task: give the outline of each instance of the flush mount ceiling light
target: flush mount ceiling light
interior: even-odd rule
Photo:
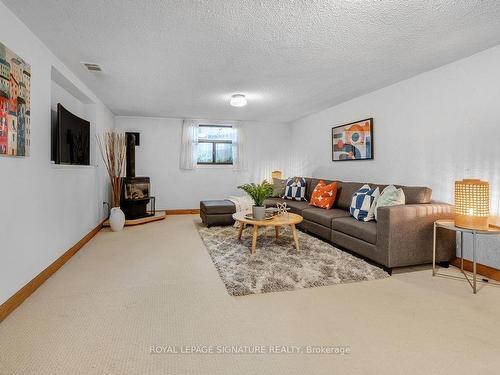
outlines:
[[[246,105],[247,105],[247,100],[244,94],[233,94],[230,100],[230,105],[236,107],[242,107]]]

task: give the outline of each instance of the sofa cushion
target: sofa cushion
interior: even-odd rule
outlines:
[[[394,185],[398,188],[400,188],[403,190],[405,197],[405,204],[424,204],[431,203],[432,197],[432,189],[425,187],[412,186],[408,186]]]
[[[232,214],[236,212],[236,208],[233,202],[226,200],[206,200],[200,202],[200,210],[208,214]]]
[[[288,207],[290,207],[290,212],[302,215],[302,211],[310,207],[307,201],[295,201],[285,200],[285,203],[286,201]]]
[[[264,201],[264,205],[267,207],[276,207],[276,204],[286,202],[288,208],[289,207],[290,208],[290,212],[295,213],[301,215],[303,210],[310,207],[307,201],[296,201],[279,198],[268,198]]]
[[[306,200],[309,201],[311,200],[312,194],[315,188],[321,179],[322,180],[327,184],[327,185],[332,183],[333,182],[338,182],[335,180],[329,180],[318,178],[306,178]]]
[[[285,195],[286,180],[283,179],[273,178],[273,192],[272,197],[283,197],[284,193]]]
[[[332,219],[332,229],[365,241],[375,245],[377,241],[377,226],[376,222],[372,221],[368,222],[362,222],[357,220],[352,217],[347,217],[343,218]]]
[[[398,205],[405,205],[405,196],[403,191],[401,188],[397,188],[393,185],[390,185],[384,189],[381,194],[377,200],[375,204],[375,212],[374,210],[375,219],[376,221],[378,216],[377,211],[379,207],[382,207]]]
[[[432,189],[425,187],[414,186],[394,185],[396,187],[402,189],[405,195],[406,204],[424,204],[431,203],[432,199]],[[369,184],[373,188],[378,186],[381,192],[389,185],[383,185],[379,184],[369,183]]]
[[[349,210],[351,203],[353,194],[358,190],[364,185],[363,183],[351,182],[341,182],[339,181],[337,185],[337,202],[333,205],[339,208],[345,210]]]
[[[336,182],[327,185],[323,180],[319,180],[321,181],[315,187],[310,200],[310,205],[313,206],[325,209],[331,209],[335,200],[337,191],[337,186]]]
[[[284,199],[275,197],[271,197],[266,199],[265,198],[264,205],[266,207],[276,207],[276,204],[284,201]]]
[[[315,223],[320,224],[326,227],[331,228],[333,219],[345,217],[349,217],[350,215],[348,211],[337,209],[332,209],[326,210],[321,208],[312,207],[302,210],[302,215],[304,219]]]
[[[288,200],[303,201],[305,200],[306,182],[305,178],[299,177],[294,177],[292,178],[288,178],[286,182],[285,193],[286,194],[282,197]]]
[[[376,201],[380,194],[379,188],[372,188],[368,185],[363,185],[363,187],[354,193],[352,199],[350,208],[350,212],[352,216],[356,219],[360,221],[372,221],[374,217],[373,211],[374,213],[375,205]]]
[[[319,179],[309,178],[311,177],[305,177],[306,183],[306,188],[305,197],[307,201],[310,201],[311,196],[315,186],[319,181]],[[311,184],[315,183],[314,184],[314,185]]]

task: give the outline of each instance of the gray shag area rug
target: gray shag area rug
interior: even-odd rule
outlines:
[[[250,226],[244,230],[241,242],[237,238],[237,229],[233,227],[200,227],[199,232],[229,294],[235,296],[283,291],[370,280],[381,279],[389,276],[385,271],[359,258],[340,250],[325,242],[302,232],[298,231],[301,253],[296,252],[290,229],[282,226],[278,240],[274,235],[274,228],[267,228],[267,236],[263,236],[265,228],[259,228],[256,253],[251,255],[251,239],[252,227]]]

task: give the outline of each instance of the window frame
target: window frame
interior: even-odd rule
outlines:
[[[232,147],[233,141],[231,140],[201,140],[197,137],[197,143],[199,144],[203,143],[204,144],[212,144],[212,162],[198,162],[198,155],[196,155],[197,159],[197,166],[230,166],[234,165],[234,161],[231,157],[231,162],[216,162],[216,152],[217,144],[230,144]],[[234,130],[233,125],[227,124],[198,124],[198,128],[204,127],[221,128],[230,128]]]

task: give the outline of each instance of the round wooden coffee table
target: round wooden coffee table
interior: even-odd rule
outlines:
[[[300,251],[297,233],[296,229],[296,225],[303,221],[303,217],[297,214],[289,213],[282,216],[277,215],[268,220],[252,220],[245,217],[248,213],[246,212],[240,212],[233,214],[233,219],[239,223],[238,240],[241,240],[242,233],[246,225],[253,225],[252,249],[251,247],[252,254],[255,253],[258,230],[259,227],[275,227],[275,234],[277,239],[279,236],[279,228],[282,226],[290,226],[291,228],[294,241],[297,252]]]

